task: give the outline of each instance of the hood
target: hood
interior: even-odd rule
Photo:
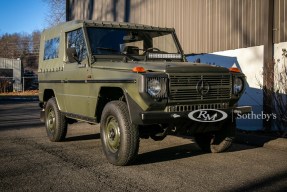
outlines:
[[[184,62],[126,62],[128,63],[122,62],[100,62],[92,65],[93,68],[110,69],[122,70],[127,71],[131,71],[134,67],[139,66],[145,68],[146,71],[157,72],[178,73],[207,73],[205,72],[212,73],[229,73],[229,69],[218,66],[205,64],[198,63]]]

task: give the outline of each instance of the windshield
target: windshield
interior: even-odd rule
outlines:
[[[116,55],[123,54],[127,54],[137,56],[143,56],[148,52],[152,52],[168,54],[181,54],[174,39],[172,32],[161,31],[133,30],[128,29],[106,28],[100,28],[88,27],[87,30],[91,48],[93,55],[109,55],[113,54]]]

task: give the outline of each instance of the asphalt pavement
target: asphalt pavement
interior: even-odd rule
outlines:
[[[165,140],[157,142],[150,139],[141,140],[138,159],[133,165],[125,167],[117,167],[108,163],[102,151],[99,130],[99,125],[92,125],[85,123],[80,123],[69,125],[67,138],[64,142],[54,143],[50,142],[46,135],[44,124],[40,122],[39,117],[40,109],[36,101],[0,101],[0,191],[287,191],[287,154],[283,140],[283,148],[269,146],[261,147],[242,144],[234,144],[228,152],[217,154],[204,154],[191,139],[173,136],[168,136]]]

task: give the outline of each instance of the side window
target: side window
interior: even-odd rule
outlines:
[[[85,42],[82,29],[77,29],[79,30],[72,31],[67,33],[67,48],[76,48],[76,50],[79,60],[81,61],[86,58],[87,52],[86,46]]]
[[[59,57],[59,51],[60,37],[58,37],[45,41],[44,56],[44,60],[54,59]]]

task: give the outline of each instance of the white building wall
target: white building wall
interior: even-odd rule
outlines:
[[[263,67],[264,45],[260,46],[245,48],[233,50],[229,50],[220,52],[216,52],[212,54],[238,58],[237,59],[238,63],[237,67],[239,67],[245,75],[246,75],[249,87],[252,88],[260,89],[260,84],[261,86],[263,82],[263,78],[262,74],[263,70]]]
[[[239,106],[249,105],[253,107],[253,113],[254,115],[250,114],[250,116],[245,119],[237,119],[237,126],[239,129],[250,130],[261,130],[263,127],[263,121],[260,115],[263,111],[263,91],[261,87],[263,83],[263,66],[264,60],[263,62],[264,52],[264,46],[255,46],[257,47],[252,47],[226,51],[213,53],[213,54],[224,56],[232,57],[237,58],[237,63],[235,63],[241,70],[246,76],[247,80],[248,86],[245,91],[245,92],[239,101]]]

